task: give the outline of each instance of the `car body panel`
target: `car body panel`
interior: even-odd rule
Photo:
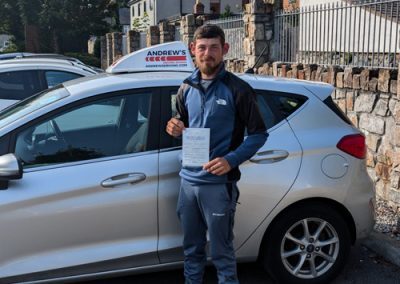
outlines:
[[[158,264],[157,252],[157,221],[158,153],[145,153],[141,155],[129,155],[113,159],[98,160],[25,170],[23,180],[10,183],[8,190],[1,192],[0,209],[0,226],[8,229],[0,234],[3,247],[0,257],[0,277],[4,277],[72,266],[133,256],[147,256],[136,263],[137,266]],[[146,180],[136,184],[124,184],[110,188],[101,187],[102,181],[125,173],[139,173],[146,174]],[[69,182],[59,183],[61,179]]]
[[[182,234],[176,212],[176,202],[179,189],[180,147],[170,147],[150,152],[84,161],[24,170],[24,175],[21,180],[11,181],[7,190],[0,192],[0,226],[10,228],[8,232],[0,235],[0,241],[6,244],[5,252],[0,255],[0,278],[21,274],[61,270],[53,274],[52,278],[92,275],[100,276],[109,273],[139,272],[182,264]],[[291,93],[307,97],[307,101],[291,115],[268,130],[270,136],[265,144],[251,160],[241,165],[242,178],[238,184],[241,194],[237,207],[234,232],[235,236],[234,244],[238,261],[255,260],[259,255],[261,244],[270,223],[282,212],[297,202],[316,199],[334,202],[347,209],[355,224],[357,237],[363,237],[373,227],[367,204],[372,196],[372,184],[366,173],[365,160],[355,158],[337,149],[336,144],[345,135],[360,133],[354,127],[344,122],[324,104],[323,100],[331,94],[333,88],[326,84],[248,75],[239,75],[255,89]],[[128,90],[152,88],[159,90],[160,96],[170,96],[170,90],[177,87],[191,73],[185,72],[160,72],[121,74],[102,74],[63,83],[64,96],[16,119],[0,128],[0,137],[4,137],[35,120],[67,106],[96,96]],[[100,182],[117,175],[137,172],[146,174],[145,182],[111,189],[102,187]],[[346,174],[337,178],[332,178],[322,172],[322,161],[329,155],[342,156]],[[284,153],[280,158],[263,159],[263,155]],[[92,267],[100,263],[103,270],[96,274]],[[160,121],[159,131],[165,131],[165,121]],[[132,265],[122,264],[128,258]]]

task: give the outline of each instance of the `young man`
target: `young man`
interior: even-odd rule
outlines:
[[[206,233],[208,229],[210,240],[210,254],[217,271],[219,283],[239,283],[237,277],[235,255],[233,245],[233,224],[234,214],[239,193],[236,184],[240,177],[239,165],[250,158],[265,143],[267,136],[266,129],[258,108],[254,91],[249,85],[231,73],[224,69],[223,56],[228,52],[229,46],[225,41],[224,31],[215,25],[204,25],[196,30],[193,41],[190,46],[191,52],[195,57],[197,68],[190,77],[185,80],[178,92],[177,101],[178,118],[171,118],[167,125],[166,132],[173,136],[177,137],[181,136],[186,128],[210,128],[210,161],[201,167],[189,167],[183,166],[180,173],[181,179],[181,185],[177,208],[177,212],[181,222],[184,234],[183,248],[185,257],[184,268],[186,283],[201,284],[206,260]],[[248,138],[243,141],[245,128],[247,128]]]

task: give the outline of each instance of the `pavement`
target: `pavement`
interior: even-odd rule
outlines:
[[[372,231],[368,238],[363,241],[363,245],[382,257],[387,261],[391,262],[391,263],[400,267],[400,241],[395,238],[392,238],[390,235],[375,231]]]

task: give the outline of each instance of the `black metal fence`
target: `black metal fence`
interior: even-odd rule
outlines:
[[[229,53],[224,57],[227,59],[244,59],[243,43],[245,35],[244,26],[243,15],[239,15],[221,19],[207,21],[207,23],[214,24],[220,26],[224,30],[226,41],[230,46]]]
[[[303,7],[299,10],[289,12],[281,11],[275,15],[275,27],[279,45],[278,60],[286,62],[293,62],[340,65],[345,66],[378,67],[397,68],[400,58],[400,0],[383,1],[369,0],[362,1],[343,1],[325,4]]]

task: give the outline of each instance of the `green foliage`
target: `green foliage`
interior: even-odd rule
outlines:
[[[92,66],[101,68],[101,63],[99,58],[93,55],[86,53],[67,52],[67,53],[63,54],[66,56],[73,57],[78,59],[87,65],[88,65]]]
[[[126,5],[127,0],[119,0],[115,1],[105,0],[0,0],[0,33],[11,34],[14,38],[14,42],[19,50],[24,50],[25,30],[25,25],[30,25],[38,27],[40,35],[39,43],[41,52],[52,52],[61,53],[65,51],[73,51],[82,52],[87,50],[87,41],[91,35],[102,35],[110,31],[110,25],[105,20],[106,17],[114,17],[118,9],[119,5]]]
[[[227,18],[232,16],[233,14],[231,10],[231,9],[230,5],[226,5],[224,9],[224,11],[221,15],[220,18]]]
[[[3,49],[1,53],[10,53],[17,52],[18,50],[18,48],[15,43],[11,42],[9,46],[6,47],[8,48]]]
[[[22,23],[19,9],[18,2],[14,0],[0,0],[0,33],[5,34],[13,35],[13,42],[17,47],[17,49],[22,50],[24,49],[24,27]]]
[[[137,17],[133,20],[132,25],[132,30],[141,31],[142,31],[149,27],[149,23],[150,19],[146,11],[143,16],[141,18],[137,18]]]

